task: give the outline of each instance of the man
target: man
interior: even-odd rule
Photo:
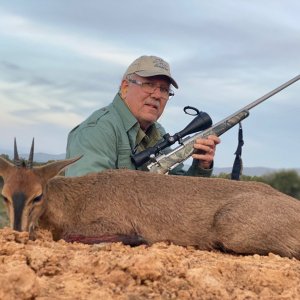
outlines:
[[[165,131],[157,121],[163,112],[170,96],[175,94],[170,88],[171,84],[177,89],[178,85],[171,75],[169,64],[159,57],[153,56],[141,56],[130,65],[124,74],[119,91],[110,105],[96,111],[88,118],[69,133],[67,147],[67,158],[84,155],[77,163],[69,167],[66,171],[66,176],[78,176],[93,172],[100,172],[106,169],[118,169],[123,168],[136,169],[130,158],[131,153],[137,153],[160,142]],[[210,136],[206,139],[198,139],[193,147],[198,151],[193,156],[193,163],[187,172],[183,170],[181,165],[173,169],[169,174],[196,176],[211,176],[216,145],[221,141],[217,136]],[[147,170],[145,165],[138,169]]]

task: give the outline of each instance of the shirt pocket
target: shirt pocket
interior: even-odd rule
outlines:
[[[131,156],[132,151],[130,147],[122,146],[124,147],[119,147],[118,151],[117,160],[117,166],[116,164],[117,169],[134,169],[135,171],[135,167],[131,160],[130,154]]]

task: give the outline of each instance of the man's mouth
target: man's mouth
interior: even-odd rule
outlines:
[[[160,107],[159,103],[151,102],[147,103],[145,103],[145,105],[152,108],[156,110],[159,110],[159,105]]]
[[[157,106],[149,104],[146,104],[147,106],[157,110],[158,109]]]

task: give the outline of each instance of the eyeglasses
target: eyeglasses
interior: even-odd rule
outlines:
[[[159,88],[161,94],[164,99],[168,99],[175,95],[174,91],[169,88],[160,86],[151,82],[143,82],[136,80],[128,78],[127,80],[132,83],[140,86],[145,92],[150,94],[154,93],[157,88]]]

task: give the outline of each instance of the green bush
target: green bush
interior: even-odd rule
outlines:
[[[8,225],[8,219],[6,211],[4,204],[3,197],[2,199],[1,193],[3,185],[3,180],[1,176],[0,179],[0,228],[2,228]]]
[[[8,219],[5,207],[4,206],[3,200],[1,196],[0,197],[0,228],[2,228],[6,226],[8,226]]]
[[[269,184],[276,189],[282,192],[295,198],[300,199],[300,177],[296,171],[292,170],[288,170],[286,171],[281,171],[269,174],[262,177],[262,181]]]
[[[292,170],[283,170],[285,171],[280,171],[272,173],[267,175],[261,176],[248,176],[242,175],[240,179],[242,181],[254,181],[263,182],[270,185],[281,192],[300,200],[300,177],[296,171]],[[214,177],[229,179],[231,178],[231,175],[226,173],[220,173],[219,175]]]

